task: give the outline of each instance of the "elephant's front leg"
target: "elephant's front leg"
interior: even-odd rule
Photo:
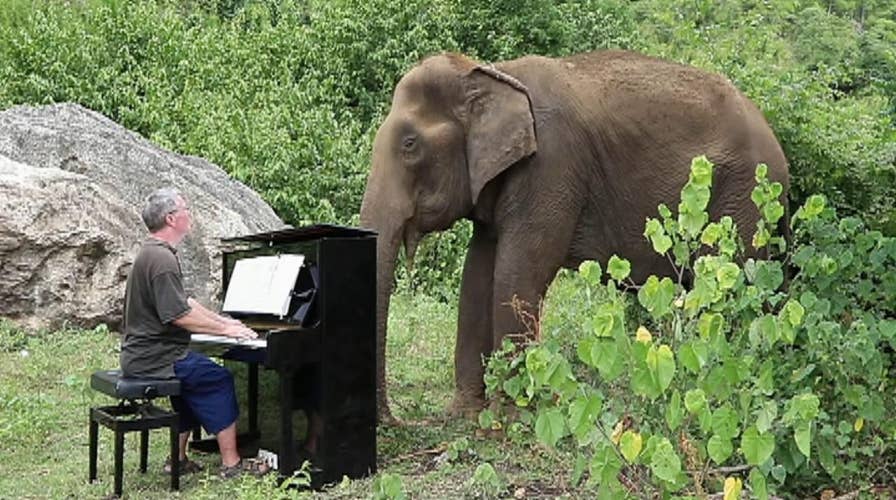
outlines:
[[[559,230],[552,232],[546,229],[542,234],[552,234],[553,238],[549,239],[537,237],[506,238],[501,241],[496,250],[494,280],[492,340],[495,349],[499,349],[505,337],[510,336],[519,344],[531,340],[537,333],[540,323],[539,313],[542,300],[566,253],[568,238],[563,238],[563,232]]]
[[[484,372],[483,357],[488,357],[492,349],[492,314],[493,278],[496,240],[488,235],[486,230],[480,224],[474,224],[473,234],[466,258],[461,282],[455,355],[455,373],[456,391],[452,402],[449,407],[449,412],[456,415],[469,415],[480,410],[484,404]]]

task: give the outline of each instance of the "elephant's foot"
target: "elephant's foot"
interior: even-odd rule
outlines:
[[[456,392],[452,401],[448,406],[446,410],[449,415],[453,417],[460,417],[475,420],[478,418],[479,413],[486,405],[485,399],[480,395],[468,394],[470,393]]]
[[[387,399],[383,398],[378,398],[377,405],[377,425],[382,426],[397,426],[401,425],[401,421],[393,416]]]

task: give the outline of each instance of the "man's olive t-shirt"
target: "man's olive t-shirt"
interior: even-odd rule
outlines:
[[[191,311],[183,287],[181,270],[175,249],[166,242],[150,237],[143,244],[135,260],[127,281],[124,311],[124,322],[120,361],[123,374],[130,377],[163,378],[174,378],[173,363],[187,355],[191,333],[177,326],[172,322]]]

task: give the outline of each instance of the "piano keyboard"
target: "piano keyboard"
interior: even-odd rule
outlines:
[[[217,335],[203,334],[191,334],[191,343],[229,345],[233,345],[256,349],[267,349],[267,340],[263,338],[251,339],[239,339]]]

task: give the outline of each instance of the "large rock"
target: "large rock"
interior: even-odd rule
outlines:
[[[179,254],[188,292],[202,302],[214,305],[220,298],[220,238],[284,228],[284,224],[257,194],[206,160],[166,151],[99,114],[76,105],[64,104],[41,107],[15,107],[0,113],[0,315],[30,328],[56,328],[65,323],[88,328],[104,322],[117,329],[120,324],[125,280],[139,245],[148,233],[139,216],[147,195],[159,187],[173,186],[188,198],[194,219],[193,233],[180,245]]]

